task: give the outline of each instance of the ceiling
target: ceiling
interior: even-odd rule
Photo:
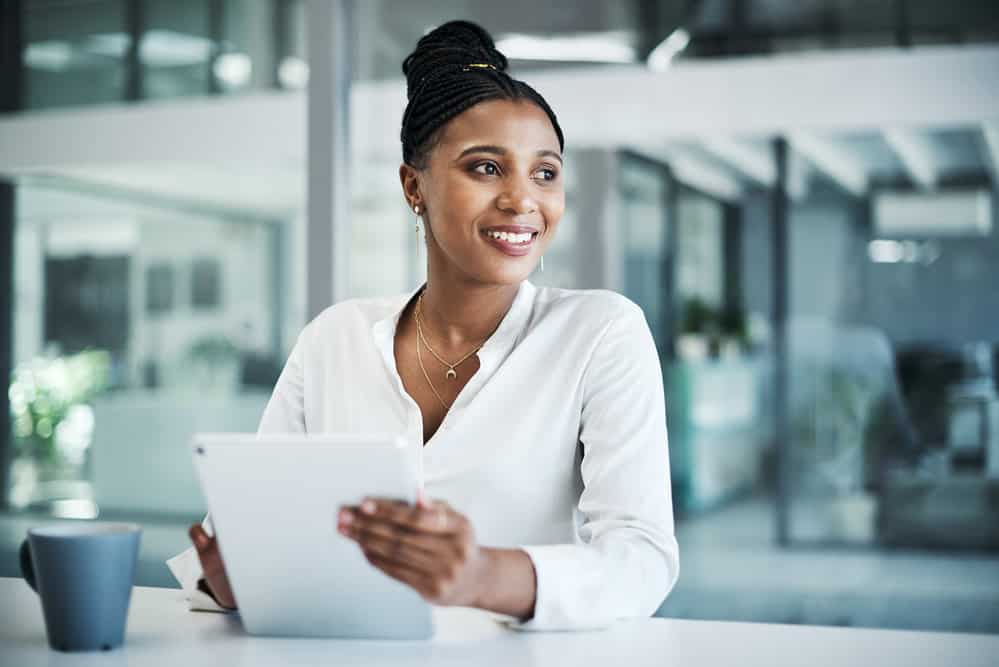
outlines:
[[[999,38],[999,3],[994,0],[879,0],[635,0],[616,2],[597,0],[552,0],[540,3],[529,0],[508,0],[502,3],[483,0],[368,0],[358,4],[359,22],[358,79],[399,77],[401,62],[424,33],[450,19],[463,18],[479,22],[495,36],[499,44],[512,35],[526,35],[541,38],[599,38],[632,49],[632,62],[643,61],[651,49],[680,27],[688,32],[691,39],[679,58],[707,58],[881,46],[997,42]],[[518,58],[516,49],[509,52],[512,70],[546,68],[580,62],[569,54],[562,60],[538,60]],[[559,51],[555,44],[548,50]]]
[[[688,0],[654,1],[552,0],[540,3],[533,0],[367,0],[357,3],[358,41],[356,79],[399,79],[401,61],[424,32],[452,18],[470,18],[486,26],[501,43],[515,36],[600,39],[629,49],[637,63],[650,48],[679,28],[689,31],[690,43],[675,57],[692,61],[703,58],[847,48],[856,46],[999,41],[999,3],[995,0],[884,0]],[[799,192],[811,182],[831,181],[847,189],[886,184],[928,188],[996,179],[999,162],[999,129],[994,125],[927,130],[886,128],[876,132],[792,135],[791,146]],[[214,165],[159,161],[69,168],[41,172],[75,187],[99,186],[124,194],[133,193],[284,218],[299,210],[304,198],[304,165],[247,164]],[[768,187],[776,172],[769,138],[714,136],[673,143],[651,150],[655,157],[686,165],[688,174],[733,197],[751,187]],[[119,17],[107,16],[117,3],[75,0],[43,0],[25,4],[37,33],[28,37],[39,42],[64,33],[94,34],[121,29]],[[577,60],[543,61],[513,58],[516,71],[579,66]],[[192,3],[171,4],[179,15]],[[186,21],[178,19],[176,29],[182,31]]]

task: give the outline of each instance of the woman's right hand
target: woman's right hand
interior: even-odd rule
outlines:
[[[219,605],[228,609],[235,609],[237,606],[229,583],[216,538],[208,535],[201,524],[195,523],[189,527],[189,536],[198,554],[201,564],[206,585]]]

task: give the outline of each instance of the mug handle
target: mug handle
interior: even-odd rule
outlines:
[[[31,553],[29,541],[26,538],[22,543],[19,551],[20,565],[23,577],[30,587],[37,593],[37,589],[34,570],[32,563]]]

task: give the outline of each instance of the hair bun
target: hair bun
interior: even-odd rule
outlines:
[[[459,66],[478,63],[491,65],[496,70],[502,72],[506,70],[508,65],[507,59],[496,47],[491,35],[482,27],[469,21],[458,20],[448,22],[432,30],[419,40],[415,49],[403,62],[402,69],[407,78],[408,93],[412,94],[414,87],[436,68],[451,66]]]
[[[527,101],[535,104],[547,114],[556,133],[560,149],[564,149],[564,136],[554,113],[542,96],[525,82],[513,79],[506,73],[507,59],[496,47],[490,34],[480,26],[467,21],[451,21],[429,32],[420,39],[412,53],[403,61],[402,69],[407,78],[407,105],[403,114],[400,135],[404,162],[419,169],[424,167],[438,131],[454,118],[474,105],[491,100]]]

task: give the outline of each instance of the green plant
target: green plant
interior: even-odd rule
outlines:
[[[748,325],[745,313],[742,309],[736,306],[730,306],[723,309],[719,315],[718,320],[720,330],[723,336],[735,339],[742,343],[748,343]]]
[[[238,348],[226,337],[222,335],[209,335],[198,339],[189,346],[187,352],[188,358],[192,361],[206,364],[212,367],[217,367],[225,364],[237,358],[239,353]]]
[[[691,334],[706,334],[713,333],[717,324],[717,316],[713,308],[704,301],[698,297],[690,297],[684,304],[683,318],[681,329],[682,333]]]
[[[110,354],[102,350],[88,350],[72,355],[48,358],[38,357],[15,368],[9,390],[10,406],[14,432],[15,447],[18,452],[44,462],[52,462],[59,458],[56,436],[58,426],[74,406],[86,404],[108,387],[110,372]]]

